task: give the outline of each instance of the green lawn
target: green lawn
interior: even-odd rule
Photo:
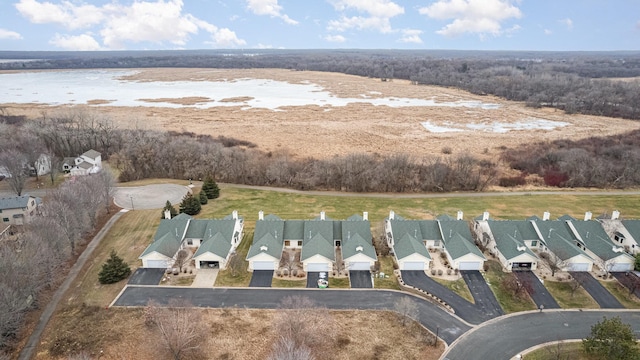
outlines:
[[[622,285],[616,280],[611,281],[599,281],[610,293],[616,297],[621,304],[627,308],[632,309],[636,309],[640,308],[640,300],[634,295],[629,293],[628,289]]]
[[[272,287],[283,288],[305,288],[307,282],[306,278],[299,279],[297,278],[274,278],[272,281]]]
[[[384,278],[374,277],[374,288],[379,289],[389,289],[400,290],[400,287],[397,278],[394,274],[394,260],[392,256],[388,255],[389,256],[379,256],[378,260],[380,263],[380,272],[384,272],[385,276]]]
[[[248,262],[244,261],[243,266],[234,276],[233,272],[228,268],[225,270],[220,270],[216,279],[215,286],[222,287],[247,287],[250,282],[252,273],[248,271]],[[242,259],[246,259],[247,254],[253,239],[253,229],[255,225],[248,227],[246,223],[245,224],[243,238],[236,250],[236,256],[240,256]],[[202,218],[200,213],[198,218]]]
[[[329,288],[350,288],[350,282],[348,277],[340,278],[329,277]]]
[[[543,347],[526,354],[522,359],[533,360],[546,360],[569,359],[581,359],[588,360],[593,358],[584,353],[582,342],[580,341],[573,342],[561,342],[558,344],[554,344]]]
[[[463,298],[472,303],[474,303],[473,297],[468,287],[465,282],[463,278],[453,281],[446,280],[432,277],[432,279],[459,295]]]
[[[503,287],[502,283],[504,278],[511,274],[502,271],[501,264],[496,261],[490,260],[485,263],[489,266],[489,270],[485,273],[485,277],[489,283],[491,288],[495,295],[500,305],[507,314],[516,312],[536,309],[536,305],[528,295],[520,297],[516,297]]]
[[[572,296],[569,282],[560,282],[545,280],[544,285],[562,308],[575,308],[598,309],[599,307],[595,301],[582,287],[578,288]]]

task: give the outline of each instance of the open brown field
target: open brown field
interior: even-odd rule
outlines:
[[[144,82],[189,80],[230,81],[241,79],[270,79],[295,83],[315,83],[339,98],[410,98],[432,100],[438,103],[461,101],[476,101],[501,105],[498,109],[438,106],[424,107],[393,107],[360,103],[343,106],[291,106],[275,110],[251,108],[242,110],[242,106],[201,109],[190,106],[208,99],[199,97],[184,97],[152,99],[140,93],[140,99],[150,103],[161,101],[185,105],[185,108],[95,106],[109,102],[104,99],[93,99],[89,103],[94,105],[74,105],[75,109],[83,109],[109,116],[121,127],[189,131],[200,134],[219,135],[251,141],[264,151],[288,151],[294,156],[324,158],[356,152],[386,154],[402,152],[416,155],[441,154],[444,147],[450,148],[453,154],[466,153],[487,157],[495,157],[502,146],[511,147],[526,143],[567,138],[575,140],[592,136],[606,136],[640,128],[640,122],[602,117],[579,115],[568,115],[559,110],[529,108],[520,103],[506,101],[492,96],[481,96],[451,88],[412,85],[409,81],[398,80],[383,82],[378,79],[331,73],[274,69],[145,69],[125,79]],[[430,133],[420,123],[428,121],[434,125],[448,127],[463,127],[467,124],[479,124],[527,122],[532,119],[567,122],[571,125],[550,130],[521,130],[502,133],[467,129],[463,131],[442,133]],[[34,117],[69,110],[70,105],[58,106],[4,104],[10,114]],[[236,97],[232,99],[214,99],[220,101],[247,101],[251,98]]]

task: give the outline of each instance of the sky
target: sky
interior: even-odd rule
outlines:
[[[640,50],[640,0],[0,0],[0,50],[28,51],[81,50],[168,50],[191,49],[414,49],[588,51]]]

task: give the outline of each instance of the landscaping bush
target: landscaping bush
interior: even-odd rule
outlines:
[[[501,177],[499,180],[499,186],[506,187],[512,187],[525,185],[526,183],[525,177],[522,175],[518,175],[520,176],[508,177]]]
[[[288,269],[284,269],[282,272],[283,276],[289,276],[289,271]]]
[[[123,259],[116,255],[115,250],[111,250],[110,257],[103,266],[98,276],[100,284],[110,284],[118,282],[126,278],[131,274],[131,270],[128,264],[125,263]]]
[[[291,273],[291,274],[293,277],[297,277],[298,273],[298,270],[297,269],[293,269]]]
[[[436,275],[436,270],[434,269],[431,270],[431,275]]]
[[[443,270],[442,269],[438,269],[438,276],[444,275],[443,274]]]
[[[448,269],[447,271],[447,275],[451,275],[452,273],[452,269]]]

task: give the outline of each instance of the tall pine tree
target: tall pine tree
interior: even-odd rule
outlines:
[[[208,203],[208,199],[206,193],[203,191],[202,190],[199,194],[199,200],[202,206]]]
[[[198,214],[201,210],[201,206],[200,199],[193,196],[192,193],[187,193],[183,199],[179,207],[181,213],[185,213],[189,215],[194,215]]]
[[[218,198],[220,194],[220,190],[217,184],[214,179],[210,176],[207,176],[204,181],[203,183],[202,190],[203,191],[205,192],[208,199],[214,199]]]
[[[173,206],[169,200],[168,199],[162,211],[162,215],[161,218],[163,219],[165,218],[164,213],[167,210],[169,210],[171,218],[175,217],[178,213],[174,206]]]

